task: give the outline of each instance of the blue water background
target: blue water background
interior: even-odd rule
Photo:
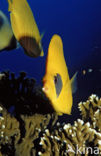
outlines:
[[[33,12],[40,31],[40,33],[46,32],[45,33],[43,40],[43,44],[45,56],[42,59],[41,57],[37,58],[31,58],[25,55],[22,48],[8,52],[4,52],[0,53],[0,71],[4,70],[9,69],[17,74],[20,71],[26,71],[28,74],[28,76],[34,77],[40,82],[44,74],[45,68],[45,61],[47,53],[48,46],[51,38],[54,33],[60,34],[63,40],[64,48],[64,53],[69,72],[71,77],[75,71],[76,72],[81,66],[83,69],[83,65],[89,57],[90,57],[95,53],[95,49],[100,48],[101,46],[101,1],[99,0],[62,0],[64,1],[58,0],[43,0],[45,1],[37,0],[28,0],[29,3]],[[0,0],[0,9],[5,12],[5,13],[9,18],[9,14],[7,10],[8,8],[8,4],[6,0]],[[96,64],[93,65],[96,66]]]
[[[90,68],[97,70],[101,68],[101,12],[101,0],[42,0],[28,0],[29,3],[34,14],[40,33],[46,32],[43,38],[43,45],[45,56],[36,58],[31,58],[25,55],[23,49],[19,49],[8,52],[4,52],[0,53],[0,71],[9,70],[13,72],[18,75],[20,71],[24,71],[28,73],[28,77],[35,77],[39,85],[45,72],[45,62],[47,54],[48,46],[51,38],[53,34],[57,33],[62,37],[64,48],[64,53],[69,72],[70,77],[77,71]],[[86,97],[85,95],[89,96],[92,92],[97,93],[94,89],[98,86],[101,93],[101,89],[96,82],[100,81],[99,75],[96,76],[97,73],[95,71],[93,79],[90,79],[93,75],[86,77],[86,81],[82,76],[83,81],[80,80],[80,87],[81,87],[78,91],[77,97],[76,98],[78,101]],[[0,0],[0,8],[9,18],[8,8],[8,4],[6,0]],[[74,110],[78,107],[75,105]],[[88,90],[91,86],[92,90]],[[91,85],[88,87],[89,83]],[[85,86],[85,91],[84,89]]]

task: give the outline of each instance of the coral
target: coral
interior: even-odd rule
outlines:
[[[79,103],[79,107],[81,111],[82,117],[82,119],[78,119],[78,120],[74,122],[74,125],[68,124],[63,124],[57,123],[57,124],[54,129],[45,129],[45,130],[42,134],[41,138],[38,138],[36,142],[36,146],[38,146],[38,149],[37,154],[40,155],[57,155],[67,155],[74,156],[75,154],[80,155],[84,154],[86,155],[97,154],[101,152],[101,135],[100,130],[101,124],[100,120],[101,112],[101,106],[100,108],[101,100],[95,95],[91,95],[86,102],[81,102]],[[98,150],[95,150],[95,146],[96,148]]]
[[[21,72],[19,77],[17,79],[13,73],[10,74],[9,72],[5,72],[0,75],[0,127],[0,147],[3,154],[8,155],[26,155],[30,155],[31,149],[31,147],[34,147],[33,140],[35,140],[38,136],[39,132],[46,128],[49,123],[52,119],[51,114],[45,114],[45,112],[53,112],[53,108],[51,106],[49,101],[42,92],[41,87],[37,87],[35,84],[35,80],[26,78],[26,74],[23,72]],[[49,107],[49,110],[46,109]]]
[[[20,155],[29,156],[31,152],[31,150],[35,153],[33,150],[34,146],[34,145],[33,141],[38,138],[40,132],[44,130],[48,125],[51,119],[52,119],[51,115],[47,115],[35,114],[32,116],[27,116],[21,115],[21,119],[19,121],[14,117],[13,117],[8,113],[7,112],[1,105],[0,107],[0,111],[1,115],[0,120],[0,147],[3,154],[10,155]]]
[[[71,156],[71,155],[75,155],[77,148],[80,149],[80,153],[79,151],[78,154],[83,154],[85,152],[86,154],[85,150],[87,150],[87,147],[91,147],[94,148],[94,146],[100,147],[99,139],[100,140],[101,140],[101,136],[99,132],[98,134],[95,130],[91,129],[89,123],[84,124],[84,122],[83,121],[79,119],[79,120],[75,122],[74,126],[72,126],[69,124],[63,126],[57,125],[56,130],[52,131],[48,131],[50,130],[46,129],[40,139],[37,139],[37,146],[39,146],[39,151],[37,151],[38,155],[67,155],[67,154]],[[93,146],[89,145],[93,143]]]
[[[19,77],[16,78],[14,74],[14,73],[5,72],[0,75],[2,75],[2,79],[0,81],[0,102],[3,103],[3,106],[12,113],[17,116],[19,116],[19,114],[33,115],[35,113],[45,114],[47,110],[47,113],[53,112],[53,110],[52,106],[49,101],[44,94],[41,89],[41,87],[36,85],[36,83],[35,79],[31,78],[29,80],[26,76],[26,73],[22,72],[21,72]]]
[[[80,102],[79,105],[79,109],[80,109],[83,121],[85,122],[89,121],[91,125],[91,127],[100,132],[101,132],[101,123],[99,119],[101,118],[101,97],[99,100],[98,96],[94,95],[93,93],[88,99],[86,102]]]
[[[101,124],[100,120],[101,114],[101,99],[95,95],[91,95],[86,102],[80,102],[79,107],[81,114],[81,119],[76,120],[72,126],[71,123],[61,123],[57,115],[52,108],[49,100],[45,96],[41,89],[41,87],[37,86],[35,80],[26,78],[26,75],[23,71],[17,79],[14,74],[9,72],[5,72],[0,75],[0,156],[35,156],[39,155],[46,156],[64,156],[85,155],[98,155],[101,151]]]
[[[39,132],[42,131],[42,130],[46,124],[47,127],[48,122],[50,118],[50,116],[48,119],[48,117],[46,118],[45,116],[37,114],[33,115],[35,116],[28,117],[22,116],[22,118],[25,124],[25,135],[20,144],[18,142],[15,146],[16,149],[15,154],[15,155],[19,155],[30,156],[31,151],[34,147],[34,145],[33,141],[37,138],[38,138]],[[47,119],[47,122],[46,120]]]

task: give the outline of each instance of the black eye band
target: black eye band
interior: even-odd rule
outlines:
[[[63,86],[62,80],[60,75],[58,73],[55,77],[54,75],[54,82],[56,90],[57,98],[59,96]]]

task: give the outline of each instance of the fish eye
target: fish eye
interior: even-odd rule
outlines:
[[[58,80],[57,76],[58,75],[54,76],[54,83],[56,84]]]

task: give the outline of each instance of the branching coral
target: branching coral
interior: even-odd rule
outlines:
[[[19,116],[19,114],[32,115],[35,113],[45,114],[46,112],[48,113],[53,112],[53,109],[49,101],[45,96],[41,89],[41,87],[36,86],[35,80],[31,78],[32,79],[28,79],[26,76],[26,73],[22,72],[21,72],[19,77],[16,78],[14,74],[15,73],[4,72],[6,73],[1,74],[2,76],[2,78],[0,82],[0,102],[3,103],[3,106],[12,113],[17,116]],[[12,111],[12,106],[14,107],[13,112]]]
[[[1,153],[9,155],[12,154],[10,155],[14,155],[14,139],[16,143],[18,141],[20,137],[19,123],[13,116],[12,118],[8,112],[7,114],[7,111],[1,106],[0,105],[1,110],[0,108],[0,115],[1,113],[0,120],[0,143]]]
[[[38,139],[39,133],[40,132],[44,129],[44,126],[47,126],[50,119],[50,116],[47,116],[47,118],[45,116],[37,114],[34,114],[36,115],[30,117],[26,116],[27,117],[23,116],[22,117],[22,118],[25,124],[24,129],[25,127],[25,135],[20,142],[20,143],[18,142],[15,146],[16,152],[15,150],[15,155],[19,155],[30,156],[33,149],[34,149],[34,144],[33,142],[37,137]],[[32,152],[35,154],[35,151]],[[45,120],[47,119],[47,121]]]
[[[101,121],[100,123],[101,115],[101,97],[99,100],[98,96],[97,96],[93,94],[93,95],[90,96],[86,102],[81,102],[79,103],[79,107],[81,112],[82,118],[85,122],[89,121],[91,125],[91,127],[95,129],[100,132],[101,132]]]
[[[34,146],[34,140],[38,138],[39,137],[39,133],[45,129],[48,125],[51,119],[51,115],[47,115],[35,114],[32,116],[27,116],[21,115],[21,119],[19,121],[14,117],[13,117],[4,109],[0,106],[1,111],[0,124],[0,147],[3,154],[8,155],[19,155],[30,156],[32,151],[35,153]]]
[[[64,156],[85,155],[98,155],[101,151],[101,124],[100,120],[101,114],[101,100],[95,95],[91,95],[86,102],[79,102],[79,108],[80,109],[82,118],[75,121],[73,125],[69,123],[60,123],[57,116],[54,112],[49,101],[41,91],[40,87],[36,87],[34,80],[25,77],[25,73],[21,73],[20,77],[15,78],[14,74],[10,74],[6,72],[6,73],[2,74],[0,78],[0,119],[0,156],[35,156],[39,155],[46,156]],[[47,112],[47,109],[50,109],[50,112]]]
[[[95,130],[90,127],[90,123],[84,123],[84,121],[79,119],[76,121],[75,121],[73,126],[72,126],[69,124],[61,125],[58,123],[54,130],[52,128],[51,132],[49,129],[45,129],[45,130],[42,135],[41,138],[38,138],[36,143],[38,147],[38,149],[37,154],[40,155],[54,155],[58,156],[57,155],[61,156],[66,155],[72,155],[74,156],[75,154],[79,155],[84,154],[91,154],[94,152],[95,152],[99,153],[101,149],[100,144],[101,146],[101,134],[99,133]],[[97,148],[99,149],[96,151],[94,151],[95,146]]]

